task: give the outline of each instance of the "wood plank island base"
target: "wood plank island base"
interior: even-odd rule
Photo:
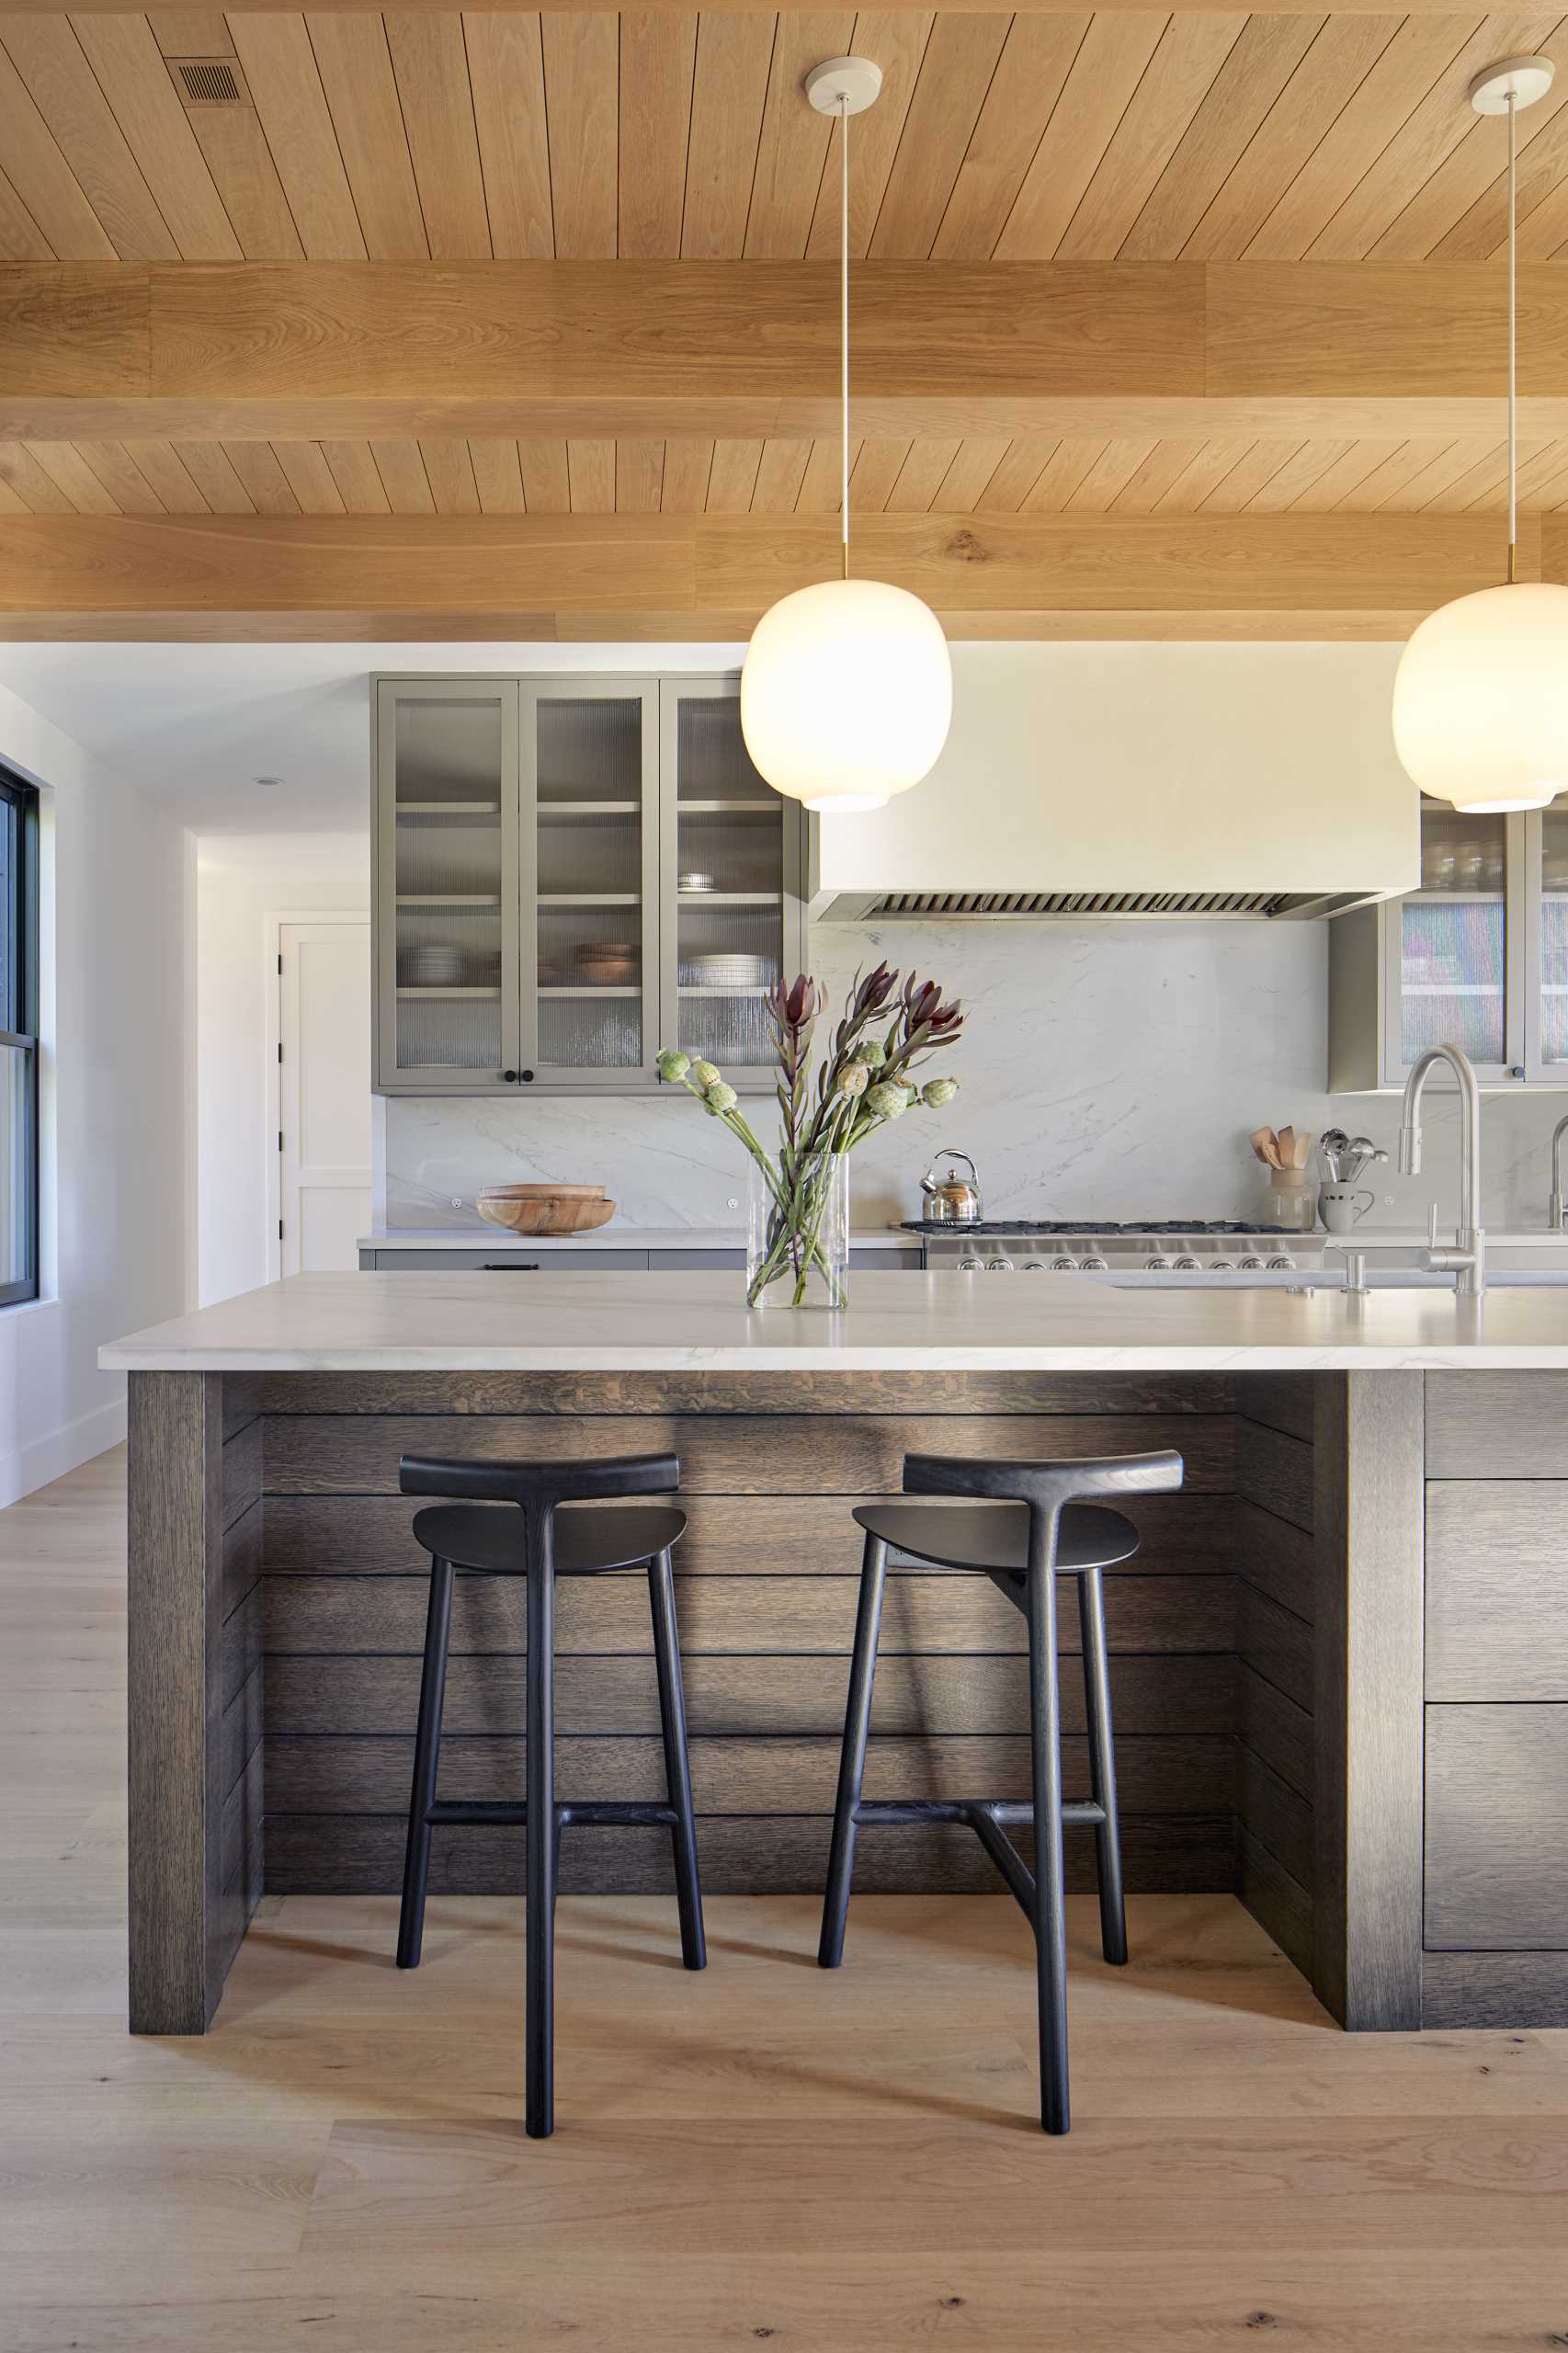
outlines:
[[[525,1301],[466,1273],[298,1278],[115,1345],[102,1361],[130,1370],[131,2025],[142,2033],[201,2034],[262,1893],[373,1895],[399,1884],[423,1629],[425,1565],[396,1478],[403,1451],[510,1458],[675,1450],[691,1527],[676,1562],[702,1865],[710,1893],[812,1893],[822,1886],[855,1610],[858,1498],[896,1491],[906,1451],[1054,1457],[1176,1448],[1187,1466],[1182,1493],[1133,1500],[1142,1550],[1107,1582],[1128,1885],[1137,1893],[1234,1892],[1349,2029],[1568,2023],[1568,1742],[1559,1562],[1567,1524],[1568,1309],[1550,1291],[1501,1292],[1478,1304],[1426,1294],[1118,1293],[1084,1278],[1040,1287],[903,1275],[860,1276],[846,1316],[744,1313],[733,1276],[541,1275]],[[892,1560],[866,1796],[1024,1798],[1029,1771],[1021,1620],[986,1583]],[[561,1593],[557,1711],[559,1792],[661,1797],[657,1704],[642,1584],[631,1577],[582,1605]],[[517,1588],[473,1579],[459,1589],[443,1751],[443,1796],[516,1799],[524,1785],[523,1615]],[[862,1838],[857,1884],[887,1892],[990,1891],[989,1863],[962,1828],[921,1824]],[[668,1885],[668,1837],[631,1826],[566,1836],[561,1867],[567,1892],[650,1893]],[[453,1895],[520,1892],[524,1832],[464,1825],[437,1834],[432,1883]],[[1086,1793],[1079,1677],[1063,1675],[1067,1795]],[[1093,1886],[1092,1843],[1069,1834],[1070,1885]],[[1064,1586],[1062,1650],[1081,1647]]]

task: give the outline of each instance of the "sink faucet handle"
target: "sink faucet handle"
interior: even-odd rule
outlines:
[[[1429,1248],[1436,1248],[1437,1242],[1437,1229],[1438,1216],[1437,1206],[1435,1199],[1428,1204],[1427,1245]]]

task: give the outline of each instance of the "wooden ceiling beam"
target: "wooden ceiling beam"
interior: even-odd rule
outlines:
[[[837,571],[837,530],[833,517],[624,514],[549,517],[201,517],[0,516],[0,637],[62,634],[204,636],[428,634],[434,636],[742,636],[777,597]],[[1468,517],[985,515],[965,517],[868,516],[856,534],[857,568],[911,588],[965,635],[1402,635],[1423,611],[1502,576],[1504,524]],[[1526,567],[1568,580],[1568,517],[1529,526]]]
[[[0,17],[25,13],[42,17],[124,14],[126,0],[0,0]],[[1014,12],[1027,16],[1083,14],[1082,0],[1014,0]],[[1214,0],[1168,0],[1164,13],[1179,17],[1215,14]],[[1387,0],[1335,0],[1335,14],[1389,14]],[[1420,16],[1452,15],[1452,0],[1410,0],[1399,13]],[[941,0],[945,14],[994,14],[994,0]],[[1256,0],[1252,13],[1270,16],[1301,14],[1301,0]],[[232,0],[227,15],[277,14],[277,0]],[[451,0],[403,0],[404,14],[453,14]],[[1098,0],[1101,14],[1149,14],[1148,0]],[[689,12],[689,0],[642,0],[642,13],[657,16]],[[773,14],[767,0],[726,0],[726,14]],[[893,13],[925,13],[926,0],[884,0],[884,10]],[[528,0],[492,0],[493,13],[525,13]],[[594,9],[572,12],[581,14],[618,13]]]
[[[833,266],[820,262],[607,262],[0,265],[0,439],[372,439],[504,437],[807,438],[836,429],[837,315]],[[1494,429],[1504,389],[1505,273],[1497,263],[912,263],[874,260],[856,265],[854,355],[857,429],[873,437],[1051,434],[1113,438],[1250,432],[1271,438],[1470,438]],[[1521,271],[1521,429],[1542,438],[1568,432],[1568,264],[1540,263]]]

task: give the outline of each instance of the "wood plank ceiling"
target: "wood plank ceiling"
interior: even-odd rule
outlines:
[[[884,66],[883,99],[856,130],[851,252],[882,261],[1263,261],[1267,264],[1496,264],[1506,230],[1501,127],[1476,119],[1463,96],[1483,63],[1531,49],[1568,63],[1568,16],[1067,10],[1038,12],[526,12],[0,14],[0,264],[420,264],[424,261],[831,261],[838,236],[838,173],[829,124],[801,103],[801,75],[821,55],[866,49]],[[166,440],[0,440],[0,516],[831,516],[838,506],[838,450],[831,440],[556,439],[233,440],[213,436]],[[1500,404],[1494,429],[1339,438],[1193,430],[1123,438],[969,434],[857,441],[851,502],[863,516],[1501,516],[1506,495]],[[1521,121],[1521,257],[1568,260],[1568,74]],[[1522,511],[1568,514],[1568,437],[1523,441]]]
[[[801,103],[801,74],[820,56],[859,46],[884,65],[884,97],[855,135],[852,250],[892,260],[1485,261],[1500,253],[1505,221],[1500,135],[1463,103],[1477,67],[1516,51],[1568,58],[1568,19],[1553,16],[919,12],[879,13],[16,14],[0,17],[0,260],[311,261],[831,257],[839,228],[830,126]],[[0,441],[0,512],[266,516],[835,512],[837,447],[810,440]],[[851,501],[864,514],[1497,514],[1504,501],[1504,447],[1499,430],[1465,439],[945,438],[862,440],[856,450]],[[1519,125],[1522,256],[1568,256],[1568,73]],[[1526,511],[1568,511],[1568,439],[1527,442],[1521,486]]]

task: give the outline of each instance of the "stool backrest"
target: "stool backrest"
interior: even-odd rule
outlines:
[[[513,1502],[535,1513],[550,1513],[561,1502],[651,1495],[676,1492],[679,1482],[679,1460],[673,1453],[594,1460],[545,1460],[523,1462],[474,1458],[430,1458],[404,1455],[398,1465],[401,1493],[475,1501]]]
[[[987,1457],[950,1458],[930,1455],[906,1455],[903,1465],[903,1488],[910,1494],[960,1495],[1028,1504],[1030,1514],[1029,1564],[1042,1566],[1055,1559],[1057,1521],[1063,1507],[1074,1501],[1102,1500],[1180,1489],[1184,1475],[1183,1457],[1174,1449],[1145,1454],[1044,1460],[1004,1461]]]

